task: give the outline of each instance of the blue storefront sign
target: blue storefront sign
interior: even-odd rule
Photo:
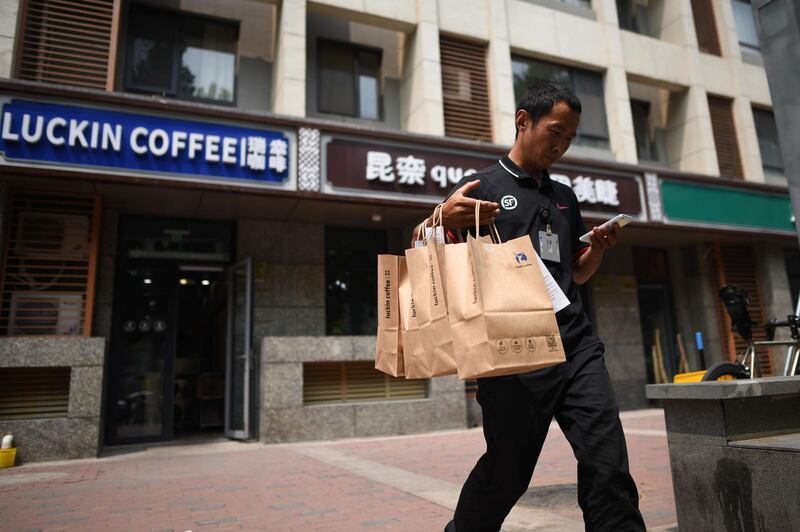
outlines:
[[[0,153],[7,164],[48,165],[102,169],[137,175],[188,178],[287,188],[292,185],[293,140],[284,132],[101,109],[19,99],[4,100],[0,114]]]

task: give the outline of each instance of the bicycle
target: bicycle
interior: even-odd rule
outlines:
[[[702,377],[701,381],[713,381],[727,379],[748,379],[761,377],[761,373],[756,352],[758,347],[768,347],[787,346],[787,355],[782,376],[794,376],[798,374],[800,362],[800,297],[794,315],[789,315],[786,320],[771,319],[765,325],[767,341],[753,341],[752,326],[757,324],[751,320],[747,308],[747,304],[749,300],[747,292],[735,286],[724,286],[719,294],[732,321],[732,330],[741,336],[748,344],[745,350],[739,354],[735,362],[726,361],[714,363]],[[789,328],[791,336],[791,340],[775,340],[775,331],[779,328]]]

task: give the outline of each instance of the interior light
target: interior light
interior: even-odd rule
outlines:
[[[375,213],[376,214],[372,214],[371,219],[372,221],[377,223],[382,221],[382,219],[383,219],[381,214]]]
[[[181,278],[179,281],[180,285],[187,285],[188,283],[188,279],[184,278]]]
[[[152,280],[149,278],[145,278],[143,283],[147,285],[152,284]]]
[[[203,279],[201,282],[201,283],[203,286],[207,286],[210,285],[210,281],[207,279]]]

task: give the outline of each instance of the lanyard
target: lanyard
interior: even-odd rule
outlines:
[[[546,226],[546,231],[548,235],[552,235],[552,229],[550,217],[550,214],[552,207],[550,200],[546,195],[545,197],[547,200],[547,204],[548,205],[544,206],[540,204],[536,211],[536,215],[540,217],[542,221]],[[519,180],[520,176],[514,172],[510,169],[503,163],[501,158],[498,162],[507,172]]]

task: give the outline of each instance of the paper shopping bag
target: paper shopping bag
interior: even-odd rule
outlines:
[[[415,369],[424,365],[424,349],[419,336],[420,335],[416,306],[412,294],[411,286],[405,257],[399,257],[400,269],[400,279],[398,292],[400,308],[400,327],[404,364],[404,376],[408,379],[427,378],[425,372]],[[412,368],[410,374],[407,367],[410,359]]]
[[[418,345],[415,346],[415,352],[405,357],[406,378],[426,378],[456,373],[456,367],[453,341],[447,309],[446,296],[441,269],[445,263],[443,244],[437,243],[434,237],[428,237],[424,246],[409,249],[405,252],[413,304],[413,320],[416,320]]]
[[[399,287],[401,271],[400,261],[406,262],[404,258],[393,255],[378,255],[378,276],[377,297],[378,305],[376,350],[375,357],[375,368],[394,377],[404,376],[404,369],[401,336],[399,294]]]
[[[564,362],[565,356],[550,296],[547,290],[535,250],[528,235],[502,243],[488,243],[468,235],[466,243],[445,246],[449,313],[459,377],[465,379],[525,373]]]

